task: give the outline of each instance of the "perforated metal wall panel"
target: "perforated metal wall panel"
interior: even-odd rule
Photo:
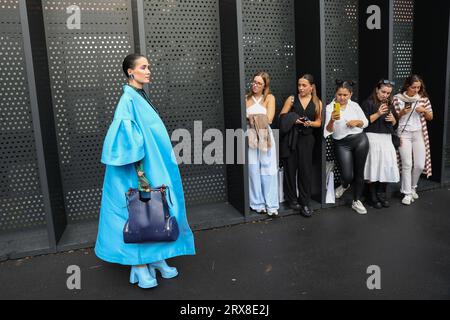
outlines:
[[[44,0],[43,5],[53,102],[66,210],[69,222],[98,218],[104,167],[100,162],[101,150],[104,137],[110,123],[125,80],[121,68],[123,58],[133,50],[133,35],[131,1],[127,0],[107,0],[78,1],[60,0],[56,1]],[[68,30],[67,21],[70,15],[66,11],[70,5],[77,5],[81,10],[81,29]]]
[[[413,39],[414,0],[394,0],[393,11],[393,56],[393,79],[396,84],[394,93],[400,90],[406,77],[410,76],[412,69]]]
[[[1,0],[0,5],[0,232],[26,229],[45,225],[45,213],[39,178],[36,150],[30,103],[29,92],[26,72],[22,28],[20,21],[19,0]]]
[[[444,164],[446,172],[445,177],[446,177],[446,181],[450,181],[450,86],[449,84],[448,93],[448,101],[447,122],[446,143],[445,149],[444,162]]]
[[[447,91],[448,97],[448,99],[447,120],[446,118],[447,124],[446,139],[446,143],[444,151],[444,171],[445,169],[444,178],[444,182],[450,182],[450,83],[447,82],[448,87]],[[450,50],[450,42],[448,45],[448,50]],[[446,53],[450,56],[450,51]],[[447,68],[450,68],[450,65],[447,65]]]
[[[295,21],[294,0],[271,0],[263,1],[243,0],[243,15],[244,57],[246,82],[246,87],[250,89],[250,84],[255,73],[262,71],[269,73],[271,80],[271,88],[277,102],[278,110],[289,96],[297,92],[296,79],[295,40]]]
[[[358,81],[358,0],[325,0],[325,57],[326,79],[326,94],[327,98],[326,105],[335,97],[336,79]],[[334,161],[334,155],[333,142],[330,136],[326,141],[326,157],[327,161]],[[335,175],[335,179],[336,183],[340,183],[340,170],[336,166]],[[356,84],[352,100],[358,101],[358,87]]]
[[[177,1],[153,0],[144,2],[145,23],[147,50],[151,65],[153,82],[150,86],[151,99],[157,105],[170,134],[176,129],[184,128],[190,131],[193,141],[194,135],[194,121],[202,121],[203,131],[214,128],[224,132],[224,118],[220,50],[220,27],[218,1],[202,0]],[[226,169],[224,165],[215,165],[197,164],[195,165],[181,165],[180,169],[183,180],[186,201],[188,205],[203,203],[222,202],[227,200],[226,181]],[[194,146],[192,143],[192,163],[196,157],[201,157],[200,152],[194,153]],[[203,148],[211,143],[205,142]],[[222,153],[218,157],[223,158]]]
[[[330,102],[334,97],[336,87],[335,82],[336,79],[358,81],[358,0],[325,0],[325,58],[326,70],[327,92],[327,102]],[[356,86],[353,98],[354,102],[358,100],[358,86]]]

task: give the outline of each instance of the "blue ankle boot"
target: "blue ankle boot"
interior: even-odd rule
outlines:
[[[166,279],[170,279],[175,277],[178,276],[178,272],[176,268],[168,266],[165,260],[160,260],[162,261],[155,262],[148,265],[149,266],[149,270],[151,274],[155,275],[155,269],[159,271],[160,272],[162,277]]]
[[[130,284],[134,284],[138,283],[139,288],[147,289],[152,288],[157,286],[158,284],[156,279],[147,268],[143,267],[140,267],[132,266],[130,276]]]

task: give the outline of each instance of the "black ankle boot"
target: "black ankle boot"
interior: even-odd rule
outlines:
[[[389,201],[387,199],[387,183],[378,183],[376,195],[378,200],[382,205],[383,207],[388,208],[390,205]]]
[[[309,206],[301,206],[300,211],[301,215],[305,217],[309,218],[311,217],[313,213],[311,209],[310,210]]]
[[[297,201],[288,201],[288,204],[289,208],[290,208],[297,211],[300,210],[301,206],[300,205]]]
[[[377,209],[381,209],[383,207],[379,200],[378,200],[376,192],[377,191],[375,183],[371,183],[370,185],[369,183],[369,190],[368,205],[372,207]]]

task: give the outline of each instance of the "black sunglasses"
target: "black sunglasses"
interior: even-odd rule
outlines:
[[[388,80],[380,80],[379,83],[379,85],[384,84],[388,84],[392,86],[395,86],[395,82]]]

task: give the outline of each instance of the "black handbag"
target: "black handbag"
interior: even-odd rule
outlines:
[[[391,134],[392,142],[396,150],[397,149],[400,147],[401,143],[400,137],[394,132],[394,129],[393,132]]]
[[[400,147],[401,143],[400,137],[399,136],[394,128],[395,127],[391,125],[389,126],[391,133],[391,137],[392,143],[394,147],[396,150]],[[392,103],[390,99],[388,99],[387,102],[388,105],[391,113],[394,114],[396,113],[395,109],[393,109]]]
[[[172,242],[177,240],[179,235],[179,229],[177,221],[175,217],[170,215],[167,199],[167,193],[170,201],[170,192],[166,186],[151,188],[146,184],[147,188],[143,190],[135,189],[131,189],[126,193],[127,205],[129,216],[123,230],[124,242],[129,244],[136,243],[161,242]],[[139,178],[140,182],[139,185],[141,188],[141,181],[146,180],[143,174]]]

